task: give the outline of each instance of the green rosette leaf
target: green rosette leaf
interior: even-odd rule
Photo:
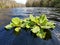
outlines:
[[[37,26],[35,26],[30,30],[34,33],[36,33],[40,31],[40,28]]]

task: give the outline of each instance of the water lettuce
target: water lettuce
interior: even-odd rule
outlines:
[[[13,20],[10,22],[11,23],[5,26],[6,29],[10,29],[15,27],[15,31],[18,32],[20,31],[22,23],[22,20],[20,18],[16,17],[11,19]]]
[[[56,28],[55,27],[54,23],[55,25],[55,23],[51,21],[48,20],[46,15],[44,14],[39,16],[34,17],[33,15],[30,15],[29,18],[24,18],[26,19],[22,20],[21,19],[17,17],[13,18],[12,19],[10,23],[11,24],[6,25],[5,28],[8,29],[12,29],[13,27],[17,33],[18,32],[21,31],[22,28],[26,28],[31,29],[30,31],[34,34],[36,34],[36,36],[42,39],[46,38],[46,34],[48,37],[47,33],[50,33],[45,30],[52,29]],[[14,28],[14,27],[15,27],[16,28]]]

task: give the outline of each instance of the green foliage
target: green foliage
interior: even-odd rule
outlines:
[[[26,7],[60,7],[60,0],[36,0],[38,1],[34,0],[28,0],[26,3]]]
[[[39,32],[35,34],[39,37],[39,38],[44,39],[46,35],[46,32],[43,31],[43,29],[39,30],[41,31],[37,31]]]
[[[6,29],[10,29],[13,28],[13,24],[11,23],[6,26],[5,27]]]
[[[12,19],[12,23],[15,25],[12,26],[21,26],[22,22],[22,20],[17,17],[16,17]]]
[[[34,33],[36,33],[40,31],[40,28],[37,26],[35,26],[30,30]]]
[[[50,29],[54,29],[55,28],[54,23],[54,22],[48,20],[45,14],[42,15],[38,17],[39,16],[35,17],[32,15],[30,15],[30,17],[23,20],[22,20],[19,18],[18,17],[12,18],[12,20],[9,25],[5,26],[6,29],[10,29],[14,27],[15,27],[15,31],[17,32],[21,31],[22,28],[26,28],[31,29],[30,31],[34,34],[36,34],[36,36],[42,39],[44,39],[46,36],[46,34],[50,33],[46,30]],[[47,36],[48,38],[48,35]]]
[[[22,31],[20,30],[21,28],[20,27],[16,27],[15,30],[17,32]]]
[[[22,23],[22,20],[17,17],[11,19],[13,20],[10,22],[11,23],[4,27],[7,29],[10,29],[15,27],[15,31],[18,32],[20,31]]]

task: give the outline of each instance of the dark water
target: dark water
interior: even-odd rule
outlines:
[[[38,8],[40,7],[36,8],[30,8],[32,7],[28,8],[19,8],[5,9],[0,9],[0,45],[60,45],[60,8],[43,8],[45,7]],[[13,30],[6,31],[4,28],[5,25],[10,24],[8,23],[12,20],[10,19],[14,17],[18,17],[22,19],[23,19],[30,16],[29,15],[29,14],[33,14],[34,16],[38,16],[42,14],[43,14],[43,13],[47,15],[48,19],[54,21],[56,24],[56,28],[51,32],[52,34],[52,39],[47,40],[43,40],[39,38],[37,38],[31,37],[33,36],[29,33],[31,32],[25,32],[23,29],[21,33],[22,34],[20,34],[17,36],[13,34]]]

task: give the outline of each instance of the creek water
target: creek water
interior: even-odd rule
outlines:
[[[12,8],[4,9],[0,9],[0,45],[60,45],[60,8],[54,8],[40,7],[26,7],[24,8]],[[39,38],[34,38],[29,31],[27,32],[26,33],[23,29],[21,32],[18,36],[17,36],[13,34],[13,30],[6,31],[4,28],[4,26],[10,23],[11,19],[11,18],[16,17],[18,17],[22,19],[29,17],[30,14],[33,14],[34,16],[38,16],[42,14],[46,14],[46,16],[47,16],[49,20],[54,21],[56,24],[56,28],[51,32],[52,34],[52,39],[47,40],[43,40]]]

